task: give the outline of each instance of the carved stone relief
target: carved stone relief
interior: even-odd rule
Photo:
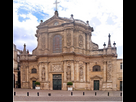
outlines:
[[[83,47],[83,36],[81,35],[79,35],[79,47]]]
[[[83,80],[83,68],[81,66],[79,69],[79,78],[82,83]]]
[[[53,64],[51,68],[51,71],[57,72],[62,71],[62,67],[61,64]]]
[[[112,81],[112,65],[110,61],[108,61],[107,70],[107,81]]]
[[[79,62],[79,79],[82,83],[83,79],[83,62]]]

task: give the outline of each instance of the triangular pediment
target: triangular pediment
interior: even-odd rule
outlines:
[[[89,78],[93,79],[102,79],[103,77],[99,75],[95,75]]]
[[[72,22],[72,20],[68,18],[65,18],[59,17],[55,15],[54,16],[45,21],[45,22],[39,24],[41,25],[37,26],[38,28],[46,26],[53,26],[60,25],[64,23],[68,23]]]

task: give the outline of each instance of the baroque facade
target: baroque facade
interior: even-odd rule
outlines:
[[[20,56],[21,74],[21,88],[34,88],[34,82],[38,81],[38,82],[42,83],[40,85],[41,89],[53,90],[57,89],[62,90],[67,90],[67,82],[71,81],[72,83],[73,81],[73,89],[76,90],[120,90],[121,85],[121,81],[123,81],[122,74],[122,68],[120,68],[120,64],[122,64],[122,59],[117,59],[117,52],[116,54],[117,47],[116,49],[115,44],[114,42],[114,47],[111,46],[110,37],[110,33],[109,36],[109,40],[107,48],[105,43],[103,49],[99,49],[99,46],[91,40],[92,37],[93,27],[90,27],[88,20],[86,23],[80,20],[76,19],[73,18],[73,15],[69,18],[58,17],[58,11],[55,11],[54,16],[44,22],[41,19],[41,23],[37,26],[36,34],[35,35],[37,38],[37,42],[38,42],[37,46],[32,52],[32,54],[28,54],[26,50],[26,46],[24,43],[24,48]]]

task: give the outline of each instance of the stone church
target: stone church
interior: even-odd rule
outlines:
[[[54,11],[54,16],[45,21],[46,22],[41,21],[37,28],[35,36],[37,37],[37,46],[30,55],[26,50],[26,46],[24,43],[24,48],[20,56],[21,88],[27,88],[34,89],[36,81],[40,82],[40,88],[47,90],[67,90],[67,82],[73,82],[73,90],[122,90],[122,86],[123,80],[122,73],[123,59],[117,59],[117,48],[115,47],[116,43],[114,42],[112,46],[110,39],[111,35],[107,36],[108,44],[103,44],[104,48],[100,50],[98,44],[92,42],[92,32],[95,30],[89,25],[89,21],[85,22],[81,20],[75,19],[72,14],[70,18],[59,17],[58,11]]]

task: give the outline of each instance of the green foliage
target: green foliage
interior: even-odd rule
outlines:
[[[35,85],[40,85],[40,82],[35,82]]]
[[[67,82],[67,85],[73,85],[73,83],[71,82]]]

